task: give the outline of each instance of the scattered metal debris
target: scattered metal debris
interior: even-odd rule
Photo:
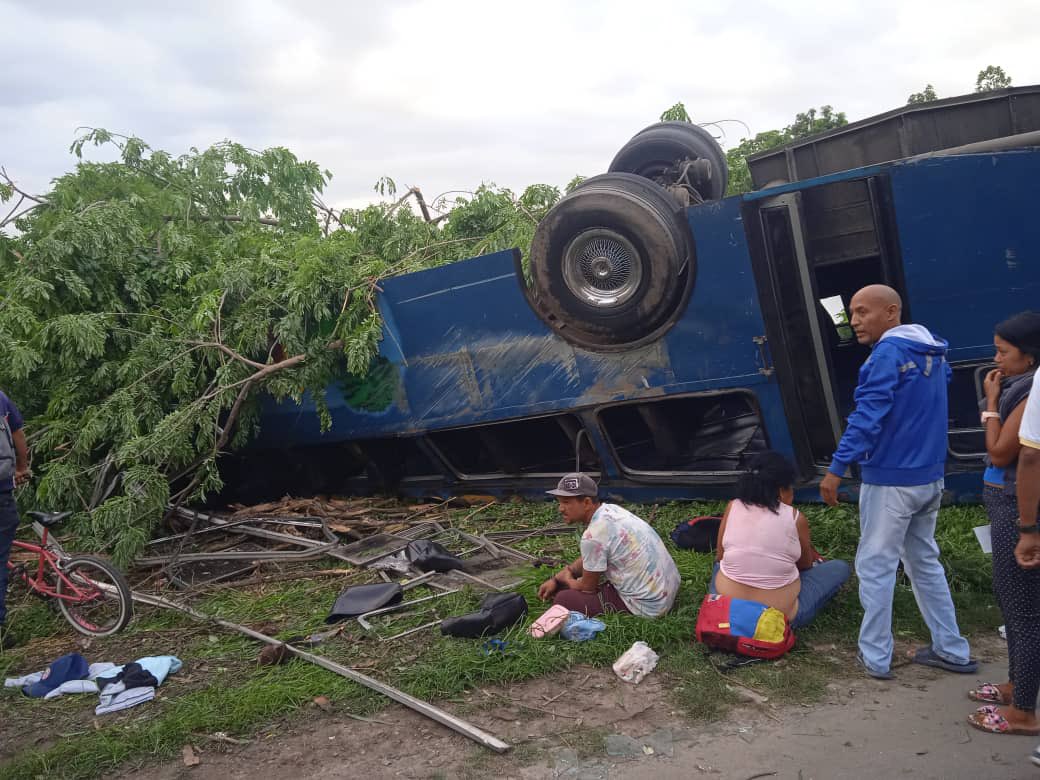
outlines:
[[[399,611],[413,606],[417,604],[427,602],[436,599],[458,592],[457,590],[451,590],[429,596],[409,601],[403,601],[394,605],[370,611],[357,617],[358,623],[367,631],[372,631],[373,627],[368,619],[375,616]]]
[[[433,516],[446,510],[446,502],[409,506],[377,499],[288,499],[249,507],[238,506],[231,514],[176,508],[171,511],[175,532],[149,542],[148,553],[134,561],[138,567],[156,569],[170,584],[185,591],[217,585],[234,586],[237,579],[255,583],[261,565],[295,564],[331,558],[376,571],[383,581],[392,581],[389,572],[407,576],[415,571],[403,552],[410,542],[422,539],[437,542],[468,563],[466,568],[427,583],[444,592],[468,583],[498,591],[517,586],[516,577],[501,574],[508,561],[530,565],[544,563],[543,559],[511,547],[510,543],[535,536],[574,532],[565,526],[504,531],[475,535],[438,522]],[[468,513],[466,520],[494,504],[489,502]],[[188,523],[188,530],[177,532],[176,523]]]
[[[355,670],[243,626],[198,611],[186,605],[164,598],[134,591],[133,596],[137,602],[180,611],[198,620],[210,622],[238,632],[269,645],[283,647],[285,652],[326,669],[378,692],[438,722],[492,750],[501,753],[510,749],[510,745],[477,727],[428,703]]]

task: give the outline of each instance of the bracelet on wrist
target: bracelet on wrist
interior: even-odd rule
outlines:
[[[1035,525],[1025,526],[1019,525],[1018,529],[1021,534],[1040,534],[1040,525],[1034,524]]]

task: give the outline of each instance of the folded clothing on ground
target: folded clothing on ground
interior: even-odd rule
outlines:
[[[44,678],[46,670],[34,672],[20,677],[5,678],[3,687],[16,688],[22,688],[33,684]],[[108,662],[97,662],[89,665],[87,672],[86,679],[92,681],[99,676],[107,672],[117,671],[122,668]],[[69,683],[80,682],[77,680],[70,680],[46,694],[43,698],[53,698],[58,695],[53,691],[70,692],[80,692],[75,686],[69,687]],[[98,692],[96,684],[91,692]]]
[[[47,699],[52,699],[60,697],[67,694],[94,693],[99,693],[99,688],[97,683],[88,679],[83,680],[70,680],[50,691],[42,698]]]
[[[97,678],[98,686],[103,692],[109,686],[115,683],[121,683],[125,689],[141,687],[159,687],[169,674],[174,673],[182,668],[182,662],[176,656],[168,655],[166,656],[143,657],[134,662],[113,669]]]
[[[114,667],[111,671],[116,673],[97,678],[97,684],[100,690],[99,704],[95,709],[95,715],[101,715],[127,709],[155,698],[155,688],[162,684],[168,675],[178,672],[183,665],[180,659],[173,655],[141,657],[136,661],[120,667]]]
[[[38,671],[19,677],[5,678],[4,687],[17,688],[28,686],[39,681],[43,676],[45,671]]]
[[[126,689],[122,689],[114,693],[103,692],[100,697],[100,703],[95,709],[95,715],[101,715],[130,708],[142,703],[153,700],[155,696],[155,688],[147,686]]]
[[[43,698],[50,692],[68,681],[85,679],[88,674],[89,665],[85,658],[78,653],[71,653],[60,657],[51,663],[47,669],[38,680],[21,688],[25,695],[35,698]]]

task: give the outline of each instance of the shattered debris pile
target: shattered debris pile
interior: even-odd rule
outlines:
[[[234,505],[235,512],[230,516],[231,521],[269,519],[273,522],[284,521],[317,520],[323,521],[327,529],[342,539],[360,540],[378,532],[394,533],[405,530],[415,524],[416,519],[439,510],[443,511],[446,505],[442,503],[432,504],[404,505],[399,502],[382,499],[352,499],[320,496],[312,498],[285,498],[280,501],[248,506]]]
[[[527,535],[566,532],[566,527],[502,532],[477,536],[452,527],[447,502],[406,505],[392,500],[373,498],[344,498],[319,496],[311,498],[291,498],[250,506],[234,505],[228,513],[176,508],[169,515],[170,534],[151,540],[144,555],[134,562],[138,568],[158,571],[169,584],[179,589],[194,589],[219,583],[234,583],[259,575],[283,572],[286,566],[329,558],[377,572],[387,582],[390,574],[405,575],[421,570],[405,555],[411,543],[423,541],[439,545],[450,555],[466,562],[464,567],[444,574],[443,579],[465,579],[496,590],[502,585],[502,562],[537,563],[541,560],[506,545],[523,539]],[[493,505],[488,501],[467,515],[467,519]],[[488,571],[491,582],[477,575]]]
[[[137,569],[152,572],[145,580],[152,592],[135,589],[135,602],[177,611],[264,642],[260,663],[278,664],[292,656],[317,665],[395,700],[499,753],[511,746],[457,717],[352,668],[306,650],[343,634],[348,622],[382,644],[440,627],[445,635],[477,637],[500,616],[494,605],[511,606],[509,626],[528,612],[523,596],[509,592],[524,581],[519,569],[553,562],[510,546],[534,535],[574,533],[564,525],[473,534],[454,526],[448,502],[407,505],[380,499],[349,499],[317,497],[243,506],[221,513],[172,507],[167,517],[170,534],[150,541],[147,554],[135,561]],[[187,604],[187,597],[211,587],[246,587],[278,580],[342,575],[346,589],[340,593],[324,623],[339,623],[334,628],[282,641],[260,631],[197,610]],[[480,610],[444,620],[437,613],[441,600],[465,588],[485,593]],[[392,624],[401,617],[426,621],[400,630]],[[350,565],[324,569],[314,564],[328,557]],[[491,506],[495,501],[488,500],[461,519],[460,525]],[[187,591],[174,598],[161,592],[168,585]],[[405,596],[413,588],[426,588],[431,595]]]

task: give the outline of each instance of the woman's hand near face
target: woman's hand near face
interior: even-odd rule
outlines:
[[[1003,371],[998,368],[994,368],[987,373],[983,383],[983,388],[987,401],[995,404],[1000,395],[1001,389],[1000,385],[1004,375]]]

